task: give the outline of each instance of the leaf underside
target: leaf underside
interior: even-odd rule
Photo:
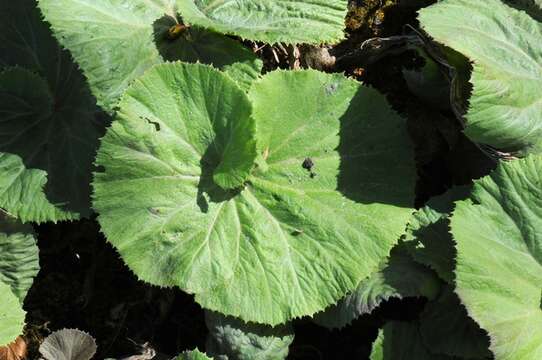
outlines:
[[[77,329],[63,329],[54,332],[46,338],[40,346],[39,351],[45,360],[90,360],[96,352],[97,346],[94,338],[87,333]]]
[[[422,28],[438,41],[465,55],[474,63],[471,81],[473,88],[469,108],[466,115],[466,135],[476,142],[488,144],[505,151],[515,151],[523,153],[542,151],[542,120],[539,115],[542,111],[542,46],[540,42],[542,35],[542,25],[524,12],[511,8],[499,0],[476,1],[462,0],[445,0],[419,11],[419,18]]]
[[[541,298],[542,270],[542,241],[540,230],[542,226],[542,158],[538,156],[530,156],[524,159],[503,163],[493,173],[475,182],[471,199],[458,202],[451,221],[452,234],[457,244],[456,291],[471,316],[488,332],[491,339],[491,349],[497,358],[518,360],[542,358],[542,321]]]

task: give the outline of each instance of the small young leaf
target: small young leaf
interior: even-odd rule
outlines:
[[[497,359],[542,359],[542,321],[541,298],[542,270],[542,239],[540,230],[542,226],[542,157],[532,155],[524,159],[501,163],[493,173],[475,182],[470,199],[458,202],[451,220],[452,234],[457,245],[456,292],[472,317],[488,332],[491,339],[491,348]]]

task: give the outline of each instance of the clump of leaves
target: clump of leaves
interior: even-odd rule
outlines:
[[[10,343],[23,332],[25,313],[21,304],[40,266],[33,231],[28,222],[65,221],[88,217],[96,210],[102,230],[136,277],[158,286],[179,288],[191,294],[207,310],[207,353],[218,359],[284,359],[294,338],[292,320],[305,316],[328,328],[341,328],[391,298],[424,297],[426,302],[419,316],[408,322],[387,321],[374,344],[372,359],[484,359],[529,359],[542,357],[540,238],[538,229],[542,228],[541,157],[536,155],[500,164],[496,170],[470,187],[454,188],[414,211],[415,163],[405,121],[377,91],[342,75],[311,70],[262,72],[262,62],[244,39],[268,43],[329,45],[343,39],[347,0],[212,1],[208,0],[22,0],[0,4],[0,346]],[[521,156],[541,151],[540,95],[542,30],[539,1],[489,1],[444,0],[419,12],[420,25],[436,40],[472,60],[472,89],[464,119],[464,134],[477,143]],[[396,71],[407,78],[406,87],[443,118],[450,108],[448,99],[465,93],[452,91],[431,50],[420,72]],[[95,340],[79,330],[62,330],[51,335],[39,348],[45,359],[90,359],[96,350]],[[362,7],[351,6],[349,27],[376,26],[395,1],[366,1]],[[178,359],[209,359],[196,349],[179,355]],[[379,58],[401,50],[380,51]],[[466,77],[468,65],[455,70]]]

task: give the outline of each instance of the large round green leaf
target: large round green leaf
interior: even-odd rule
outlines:
[[[120,97],[130,83],[153,65],[168,60],[198,61],[214,65],[229,72],[243,84],[259,74],[262,64],[250,50],[245,48],[238,42],[219,34],[213,33],[200,28],[191,28],[173,37],[169,36],[169,29],[178,23],[176,0],[39,0],[39,5],[47,21],[51,23],[52,29],[59,42],[71,52],[87,77],[92,91],[98,100],[98,104],[111,113]]]
[[[34,235],[33,228],[29,225],[24,225],[14,219],[7,217],[0,210],[0,281],[11,286],[11,290],[19,299],[22,303],[33,281],[39,270],[39,252]]]
[[[49,85],[45,80],[30,71],[19,68],[9,68],[0,74],[0,207],[23,221],[33,221],[37,222],[73,219],[89,215],[90,190],[89,186],[94,152],[97,147],[98,137],[98,130],[94,123],[94,109],[91,104],[85,104],[86,99],[77,97],[77,91],[85,91],[80,88],[71,88],[72,93],[62,100],[74,101],[66,105],[54,103],[61,100],[60,95],[51,93]]]
[[[11,290],[9,285],[0,281],[0,346],[4,346],[15,340],[23,331],[25,317],[25,313],[21,306],[19,299]]]
[[[452,234],[457,244],[456,291],[472,317],[489,333],[491,340],[491,349],[497,358],[515,360],[542,358],[542,320],[541,299],[542,277],[542,167],[542,158],[538,156],[531,156],[524,159],[501,164],[492,174],[475,182],[470,200],[458,202],[451,221]]]
[[[524,12],[511,8],[499,0],[472,1],[468,0],[445,0],[420,11],[419,18],[422,28],[438,41],[460,52],[473,61],[473,70],[471,80],[473,87],[469,108],[466,117],[465,134],[476,142],[488,144],[503,150],[525,152],[542,150],[542,119],[539,115],[542,111],[542,46],[540,40],[542,36],[542,25]]]
[[[103,139],[97,162],[105,171],[95,175],[95,205],[104,232],[129,266],[143,280],[163,286],[177,286],[196,295],[196,300],[206,308],[254,322],[276,324],[321,310],[343,296],[373,271],[399,238],[411,211],[414,177],[411,149],[404,121],[392,111],[382,95],[340,75],[329,75],[312,71],[271,73],[253,87],[251,94],[255,108],[254,116],[261,149],[255,170],[249,175],[255,159],[254,127],[249,100],[239,88],[222,74],[206,66],[177,63],[157,66],[133,84],[122,100],[116,121]]]
[[[344,20],[347,9],[347,0],[250,0],[246,1],[224,0],[177,0],[180,12],[187,21],[222,33],[237,35],[243,38],[273,43],[281,42],[286,43],[312,43],[337,42],[344,37]]]

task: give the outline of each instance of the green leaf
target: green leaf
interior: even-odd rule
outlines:
[[[177,4],[184,19],[190,23],[223,33],[235,35],[248,39],[272,43],[310,43],[314,44],[339,42],[344,36],[344,20],[347,10],[347,0],[276,0],[272,1],[262,0],[237,1],[233,0],[177,0]]]
[[[87,77],[93,93],[96,97],[99,105],[109,112],[113,111],[120,97],[129,84],[153,65],[161,63],[165,60],[181,60],[191,62],[198,61],[214,65],[225,70],[246,87],[251,78],[259,74],[262,64],[254,54],[237,42],[222,35],[209,32],[199,28],[192,28],[180,33],[177,38],[168,36],[170,27],[179,23],[177,19],[177,8],[173,0],[39,0],[39,5],[47,21],[51,23],[55,35],[63,46],[69,49]]]
[[[377,338],[373,344],[370,360],[451,360],[452,358],[442,355],[431,354],[422,341],[417,323],[392,321],[385,324],[383,329],[380,330]]]
[[[123,98],[116,121],[103,139],[96,163],[105,169],[95,177],[95,205],[104,232],[131,269],[143,280],[163,286],[176,286],[196,295],[196,300],[205,308],[253,322],[276,324],[319,311],[342,297],[373,271],[397,241],[412,210],[414,179],[412,152],[404,121],[390,109],[382,95],[340,75],[330,75],[313,71],[271,73],[251,88],[257,131],[274,137],[260,143],[267,149],[257,161],[259,165],[239,188],[224,192],[216,183],[243,179],[255,161],[253,124],[246,95],[220,73],[202,65],[177,64],[159,65],[136,81]],[[311,173],[301,165],[311,156],[315,163]]]
[[[2,120],[0,128],[0,207],[23,221],[41,222],[74,219],[90,214],[90,181],[93,156],[97,145],[99,132],[94,123],[94,108],[87,102],[88,98],[78,98],[78,91],[85,91],[79,87],[70,90],[75,92],[67,96],[66,101],[73,100],[69,104],[57,105],[53,102],[59,99],[54,98],[46,81],[35,74],[21,68],[9,68],[0,74],[0,113]]]
[[[504,4],[499,0],[476,1],[462,0],[445,0],[420,11],[419,18],[422,28],[438,41],[466,55],[473,63],[473,71],[471,77],[473,88],[466,120],[465,134],[474,141],[491,145],[502,150],[523,152],[542,151],[542,122],[539,115],[542,111],[542,49],[540,41],[542,37],[542,25],[525,13],[514,9]]]
[[[25,312],[22,308],[19,299],[11,290],[10,286],[0,281],[0,303],[3,306],[0,306],[0,346],[4,346],[15,340],[23,331],[25,316]]]
[[[344,327],[363,314],[369,314],[384,301],[390,298],[419,297],[423,296],[431,299],[437,296],[440,286],[439,278],[428,268],[413,261],[403,245],[399,245],[392,250],[390,257],[380,265],[380,269],[362,281],[353,292],[323,312],[316,315],[313,320],[318,324],[330,328],[339,328]]]
[[[218,313],[206,311],[206,323],[209,331],[207,340],[206,349],[207,353],[217,359],[254,360],[282,360],[286,359],[289,349],[289,345],[293,342],[294,338],[293,328],[289,325],[281,325],[276,327],[272,327],[265,325],[247,324],[233,317],[227,317]]]
[[[405,246],[409,251],[414,260],[431,268],[445,281],[451,284],[454,278],[455,262],[456,252],[452,237],[449,231],[449,218],[454,206],[454,201],[467,198],[470,191],[470,186],[459,186],[451,189],[439,196],[433,198],[422,208],[414,213],[407,227],[405,238]]]
[[[6,284],[10,285],[12,291],[19,299],[21,304],[32,284],[34,278],[37,274],[39,270],[39,251],[36,243],[34,231],[32,227],[28,225],[24,225],[17,221],[4,215],[0,212],[0,281]]]
[[[437,300],[429,302],[426,306],[420,317],[420,332],[424,342],[432,352],[467,359],[472,359],[491,358],[492,354],[489,350],[489,339],[486,334],[475,321],[468,317],[466,309],[460,302],[452,287],[447,286]]]
[[[208,357],[206,354],[201,352],[197,349],[190,351],[186,351],[179,355],[175,360],[212,360],[212,358]]]
[[[456,291],[471,317],[487,330],[491,339],[491,348],[497,359],[512,359],[517,360],[542,358],[542,321],[541,298],[542,270],[542,239],[540,235],[542,227],[542,158],[538,156],[530,156],[525,159],[502,163],[493,173],[475,182],[470,199],[458,202],[451,221],[452,234],[457,244]]]

